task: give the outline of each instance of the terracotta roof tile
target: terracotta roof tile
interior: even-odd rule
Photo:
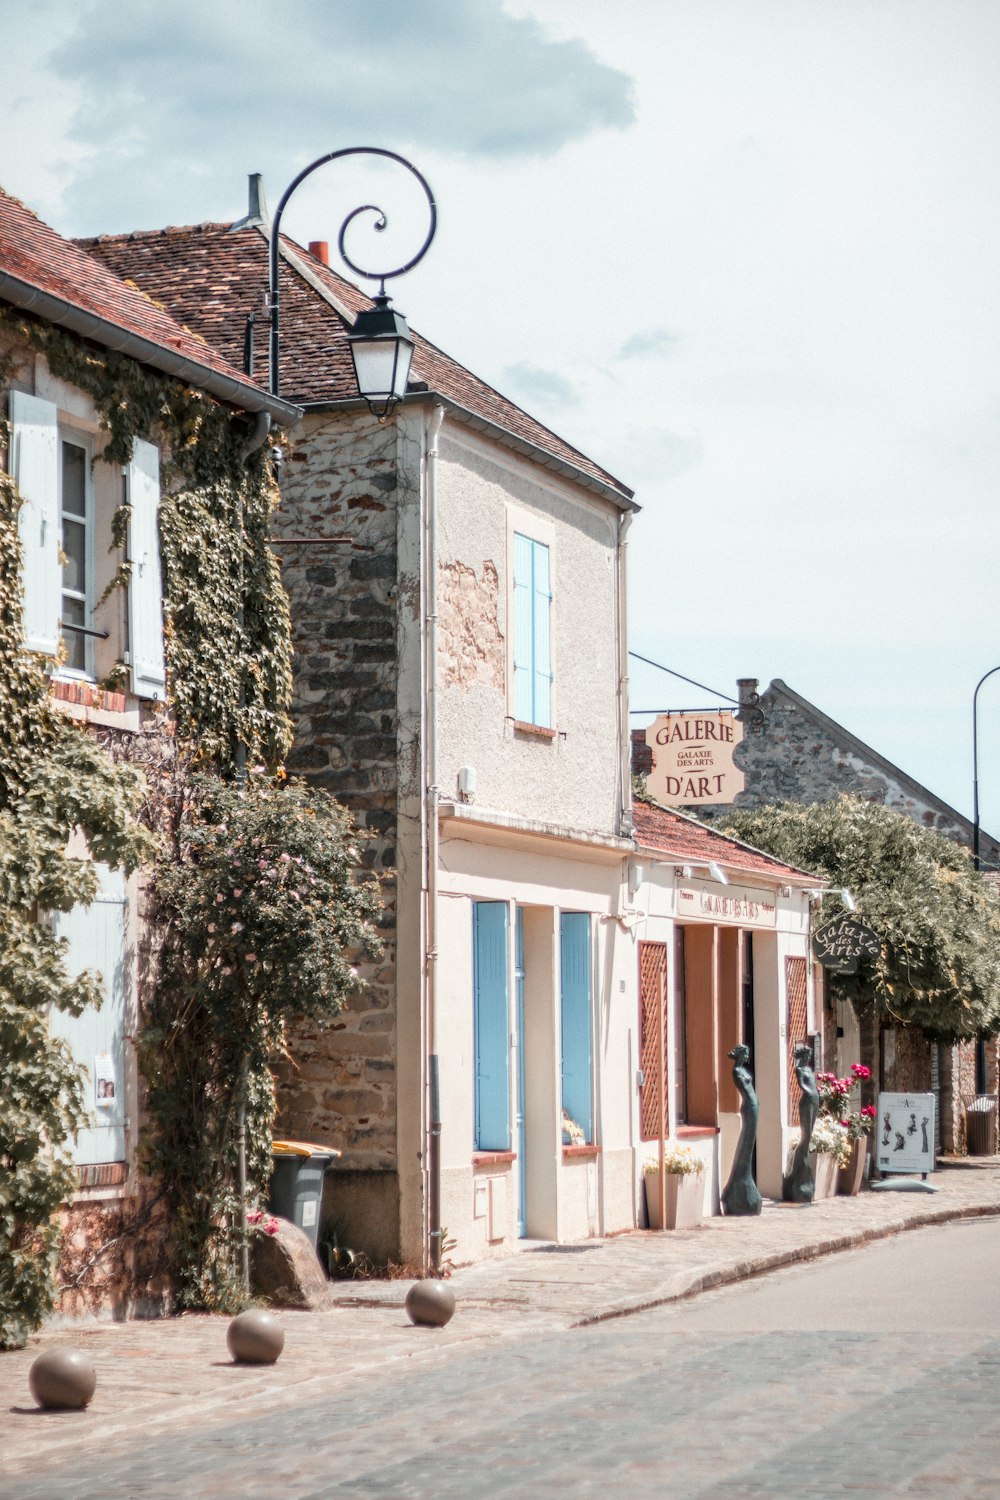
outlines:
[[[268,360],[265,300],[268,276],[268,241],[260,225],[205,224],[99,237],[77,242],[119,275],[129,277],[217,347],[230,361],[242,363],[247,315],[257,315],[255,380],[266,386]],[[348,322],[283,255],[279,270],[281,301],[281,385],[284,398],[306,405],[351,399],[357,394],[347,339]],[[614,491],[627,503],[632,494],[621,482],[414,331],[415,350],[410,380],[424,381],[432,391]],[[284,236],[281,244],[350,317],[373,303],[364,293]]]
[[[136,286],[126,284],[107,264],[87,253],[80,245],[62,238],[19,201],[0,190],[0,301],[13,299],[4,297],[4,278],[11,277],[70,306],[179,355],[216,374],[247,384],[238,365],[231,364],[218,350],[183,325]]]
[[[637,800],[633,805],[634,835],[639,846],[655,853],[694,863],[716,862],[725,869],[766,876],[772,880],[787,880],[800,886],[804,881],[823,888],[827,883],[824,879],[800,870],[676,811]]]

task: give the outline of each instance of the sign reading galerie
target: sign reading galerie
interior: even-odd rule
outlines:
[[[658,716],[645,730],[646,742],[652,752],[652,769],[647,776],[648,794],[663,806],[728,804],[744,789],[745,776],[734,764],[733,753],[743,737],[744,727],[730,712],[720,711],[716,713],[674,713]]]
[[[745,927],[775,927],[777,923],[775,898],[772,892],[746,887],[698,883],[678,885],[677,894],[677,915],[679,920],[699,919],[719,924],[730,924]]]

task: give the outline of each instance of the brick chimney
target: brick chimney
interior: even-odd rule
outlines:
[[[308,249],[310,255],[326,266],[329,266],[329,247],[328,242],[318,240],[309,242]]]

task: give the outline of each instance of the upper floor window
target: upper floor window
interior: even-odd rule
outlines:
[[[87,633],[93,625],[93,512],[90,481],[91,459],[88,447],[64,438],[61,444],[60,533],[62,559],[61,606],[64,664],[71,671],[93,675],[93,638]]]
[[[117,659],[128,661],[132,691],[141,698],[163,698],[165,691],[161,576],[158,527],[159,453],[155,446],[138,438],[125,473],[125,492],[129,510],[127,554],[128,582],[127,640],[120,613],[106,602],[98,606],[103,584],[111,581],[111,517],[121,497],[119,472],[95,460],[91,439],[62,423],[55,403],[14,390],[8,399],[12,434],[12,470],[22,501],[18,524],[23,556],[23,613],[25,644],[32,650],[63,661],[65,670],[90,677],[109,670]]]
[[[515,720],[545,728],[553,728],[552,608],[553,602],[550,547],[545,543],[515,530],[513,538],[513,713]]]

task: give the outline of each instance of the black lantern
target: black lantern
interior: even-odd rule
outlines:
[[[359,394],[367,401],[372,413],[381,419],[386,418],[405,393],[414,345],[404,316],[390,306],[388,297],[383,293],[376,298],[374,306],[358,314],[349,340]]]

